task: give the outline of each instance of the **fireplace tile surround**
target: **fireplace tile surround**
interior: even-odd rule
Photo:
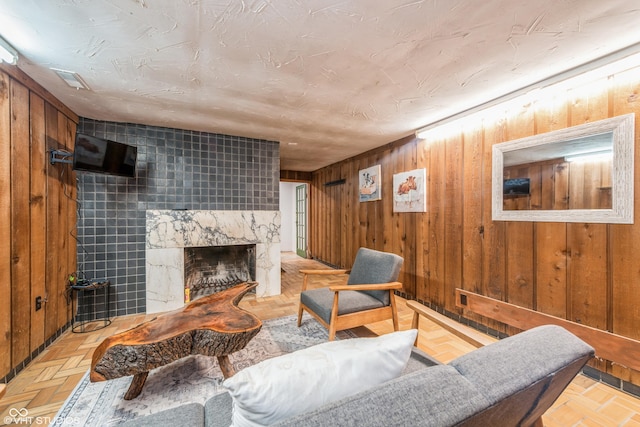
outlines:
[[[78,198],[77,246],[79,271],[87,278],[110,280],[110,309],[114,317],[146,312],[146,211],[180,209],[230,211],[239,210],[256,211],[279,209],[279,142],[251,138],[138,124],[102,121],[81,117],[78,126],[80,132],[137,146],[138,150],[138,166],[135,179],[90,173],[77,172]]]
[[[154,313],[177,309],[184,305],[184,248],[254,244],[256,249],[256,294],[260,297],[280,294],[280,273],[281,269],[280,256],[280,211],[215,211],[193,210],[147,210],[146,218],[146,313]]]

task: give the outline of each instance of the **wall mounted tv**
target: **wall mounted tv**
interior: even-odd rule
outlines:
[[[130,177],[135,177],[137,154],[137,147],[88,135],[77,133],[76,135],[73,160],[73,169],[75,170]]]
[[[521,196],[530,194],[530,178],[515,178],[513,179],[505,179],[503,183],[503,196]]]

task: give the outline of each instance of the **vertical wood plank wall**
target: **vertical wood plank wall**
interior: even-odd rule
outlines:
[[[48,151],[52,149],[73,151],[73,140],[78,119],[76,115],[15,67],[0,65],[0,378],[8,377],[19,366],[43,349],[46,342],[66,327],[71,319],[71,309],[66,292],[66,276],[76,270],[76,244],[71,234],[76,224],[75,177],[70,165],[62,164],[50,165]],[[35,299],[42,296],[42,309],[35,311]]]
[[[456,131],[423,140],[409,137],[314,172],[312,176],[310,253],[312,257],[341,268],[349,268],[359,246],[397,253],[405,258],[401,279],[406,294],[454,313],[462,313],[454,305],[454,289],[458,287],[539,311],[640,340],[640,200],[640,117],[636,117],[635,180],[635,225],[568,223],[499,222],[491,220],[491,150],[493,144],[629,113],[640,113],[640,69],[633,69],[588,86],[557,94],[554,101],[530,104],[476,124],[463,122]],[[427,168],[427,213],[392,213],[392,175],[416,168]],[[358,170],[378,164],[382,167],[382,201],[358,202]],[[598,361],[596,367],[634,384],[640,384],[640,372]],[[466,314],[468,318],[507,333],[514,332],[489,320]],[[325,187],[323,183],[345,178],[345,185]]]
[[[528,163],[504,168],[504,179],[515,178],[528,178],[530,182],[530,194],[510,195],[504,195],[504,210],[555,210],[576,209],[612,209],[612,180],[611,160],[587,160],[579,162],[567,162],[561,160]]]

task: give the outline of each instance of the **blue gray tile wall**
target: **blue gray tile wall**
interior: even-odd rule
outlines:
[[[138,158],[136,179],[81,172],[77,172],[78,188],[78,269],[87,279],[106,279],[111,281],[109,310],[112,316],[145,312],[145,211],[151,209],[256,210],[279,210],[279,142],[217,134],[124,123],[107,122],[81,118],[78,128],[78,132],[137,146]],[[105,314],[105,304],[84,305],[80,302],[79,312],[86,318],[102,318]],[[95,308],[95,313],[86,314],[84,309]]]

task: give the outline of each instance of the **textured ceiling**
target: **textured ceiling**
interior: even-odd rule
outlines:
[[[351,1],[303,0],[208,1],[180,0],[0,0],[0,34],[22,54],[17,65],[80,116],[102,120],[129,122],[262,138],[281,142],[281,169],[311,171],[410,134],[417,128],[633,44],[640,42],[640,3],[636,0],[536,0],[442,1],[355,0]],[[69,88],[50,68],[77,72],[91,88],[87,91]]]

